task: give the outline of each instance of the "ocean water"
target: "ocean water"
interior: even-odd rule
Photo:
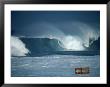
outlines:
[[[11,76],[14,77],[99,77],[100,75],[100,57],[99,55],[91,56],[84,56],[68,55],[45,55],[47,56],[35,57],[12,57],[11,60]],[[75,68],[79,68],[80,67],[89,67],[90,71],[88,74],[75,74]]]

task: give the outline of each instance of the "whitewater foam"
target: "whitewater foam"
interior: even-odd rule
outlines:
[[[27,56],[25,55],[29,53],[29,51],[25,46],[25,45],[18,37],[12,36],[11,37],[11,55],[14,56]]]

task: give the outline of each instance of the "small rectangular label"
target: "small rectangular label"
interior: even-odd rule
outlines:
[[[75,68],[75,74],[89,74],[90,70],[89,71],[89,67],[78,67],[80,68]]]

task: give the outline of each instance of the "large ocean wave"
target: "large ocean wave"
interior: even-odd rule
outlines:
[[[93,41],[93,44],[88,48],[83,45],[79,42],[78,43],[76,39],[75,41],[76,38],[71,37],[67,37],[65,41],[63,41],[63,42],[57,39],[53,38],[30,38],[22,37],[20,38],[15,38],[18,40],[15,40],[11,42],[12,44],[11,49],[12,47],[12,56],[36,56],[51,55],[55,54],[64,55],[90,55],[99,54],[99,48],[101,47],[97,47],[100,45],[100,40]],[[65,46],[64,42],[67,41],[66,43],[67,43]]]
[[[40,25],[44,26],[39,28],[41,29],[35,29],[35,31],[34,32],[32,31],[31,30],[32,27],[29,27],[29,28],[31,32],[32,33],[36,33],[32,35],[34,35],[35,36],[29,35],[27,35],[31,33],[29,31],[25,36],[12,36],[11,41],[12,51],[11,51],[13,56],[25,56],[31,54],[29,55],[45,54],[46,52],[61,51],[93,51],[100,50],[100,33],[98,28],[94,27],[92,27],[84,23],[78,22],[67,22],[68,24],[68,26],[64,26],[67,24],[65,23],[61,23],[62,27],[60,26],[55,26],[49,23],[49,24],[42,23],[36,26],[42,26]],[[36,25],[31,25],[34,26]],[[74,29],[71,29],[72,28]]]

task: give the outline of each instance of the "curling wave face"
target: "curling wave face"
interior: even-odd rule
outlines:
[[[87,50],[89,51],[95,48],[95,50],[97,46],[95,46],[100,44],[98,39],[96,42],[95,40],[91,46],[90,44],[90,49],[83,46],[81,42],[80,44],[80,39],[79,39],[75,37],[76,38],[69,36],[67,38],[66,37],[64,41],[63,38],[61,42],[60,40],[53,38],[24,38],[26,37],[19,38],[20,43],[23,43],[22,44],[17,46],[17,48],[15,45],[14,49],[12,45],[11,48],[12,46],[12,51],[11,51],[13,55],[12,56],[27,56],[25,55],[30,56],[40,56],[45,55],[56,54],[60,53],[58,54],[65,54],[65,52],[67,52],[66,54],[70,53],[69,54],[74,53],[72,52],[73,50],[76,55],[78,50],[79,52],[83,51],[87,51]],[[19,51],[19,52],[17,51],[17,52],[14,50],[20,50]],[[18,42],[13,42],[18,44],[19,44]],[[17,54],[13,54],[13,52],[15,53],[15,51]],[[100,46],[98,49],[99,51]],[[21,54],[22,52],[22,55]]]
[[[40,29],[34,29],[36,30],[33,35],[35,35],[36,36],[29,35],[30,33],[29,31],[28,34],[24,36],[19,36],[14,38],[18,40],[14,40],[12,35],[12,39],[11,43],[12,51],[12,55],[17,56],[24,56],[28,54],[28,55],[30,54],[34,55],[52,51],[77,51],[94,50],[99,50],[100,48],[100,36],[99,29],[94,28],[86,24],[78,22],[68,22],[68,26],[64,26],[67,24],[63,23],[64,28],[66,28],[67,29],[62,29],[62,27],[57,27],[50,24],[46,24],[40,23],[45,27],[40,27]],[[29,27],[30,31],[32,28],[33,27]],[[21,44],[20,46],[18,45]],[[61,23],[60,25],[62,25]],[[71,29],[72,28],[74,29]],[[17,45],[14,45],[15,44]]]

